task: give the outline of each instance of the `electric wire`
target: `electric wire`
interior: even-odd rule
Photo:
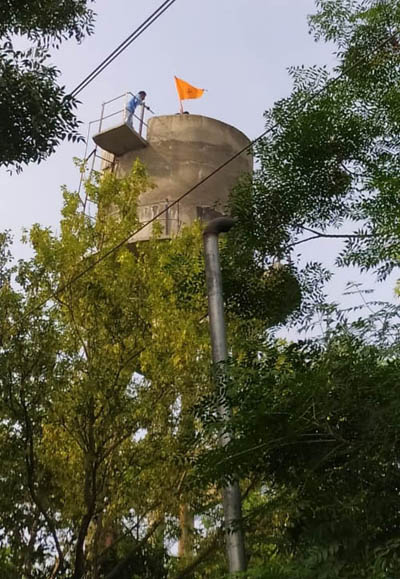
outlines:
[[[18,321],[22,321],[37,310],[43,307],[49,301],[66,290],[92,270],[100,263],[116,252],[129,242],[132,238],[158,219],[181,201],[206,182],[241,155],[245,153],[253,147],[266,136],[278,127],[276,123],[269,127],[247,145],[230,157],[210,173],[191,187],[149,220],[131,232],[81,271],[74,275],[57,289],[52,295],[42,300],[33,308],[24,313]],[[348,74],[363,64],[367,62],[370,57],[396,38],[396,34],[392,33],[390,36],[376,46],[374,50],[356,60],[351,66],[344,69],[335,77],[329,80],[319,89],[301,103],[301,110],[316,100],[322,94]]]
[[[81,92],[124,51],[138,38],[165,12],[177,1],[175,0],[166,0],[148,17],[118,46],[85,78],[71,91],[70,96],[75,97]]]
[[[121,43],[86,77],[72,90],[69,96],[75,97],[82,91],[125,50],[167,10],[177,1],[175,0],[166,0],[145,20]],[[92,123],[89,123],[84,159],[85,163],[90,156],[86,158],[89,138],[90,127]],[[83,181],[83,173],[81,175],[78,192],[79,194]],[[154,113],[148,106],[149,111]]]

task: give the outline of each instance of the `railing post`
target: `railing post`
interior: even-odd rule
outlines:
[[[99,126],[98,131],[100,134],[102,126],[103,122],[105,107],[106,103],[103,103],[102,105],[100,118],[99,121]]]
[[[142,136],[143,127],[144,121],[144,113],[145,109],[144,105],[141,105],[141,111],[139,127],[139,135]]]
[[[128,96],[128,92],[126,92],[124,96],[124,107],[123,118],[123,122],[126,123],[127,121],[127,112]]]
[[[168,236],[170,232],[169,221],[169,204],[168,197],[165,202],[165,232],[166,236]]]
[[[105,107],[106,103],[104,102],[102,103],[101,114],[99,120],[99,124],[98,131],[100,134],[102,127],[103,122]],[[90,176],[93,171],[97,154],[98,147],[96,144],[94,151],[91,167],[89,174],[89,178],[90,180]]]

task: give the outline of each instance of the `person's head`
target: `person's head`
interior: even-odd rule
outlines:
[[[145,100],[146,96],[146,92],[144,91],[139,91],[139,93],[138,93],[141,99],[144,100]]]

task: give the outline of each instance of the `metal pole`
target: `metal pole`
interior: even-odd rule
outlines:
[[[165,202],[165,232],[166,236],[168,236],[170,232],[169,223],[169,204],[168,197]]]
[[[126,92],[124,98],[124,106],[123,119],[123,123],[126,123],[127,121],[127,112],[128,96],[128,92]]]
[[[101,110],[101,115],[99,119],[98,133],[102,132],[101,131],[104,117],[105,105],[107,104],[103,102]],[[93,157],[91,167],[89,174],[89,180],[94,167],[98,148],[96,144],[95,149],[95,151]]]
[[[145,109],[144,105],[141,105],[141,111],[140,120],[139,129],[139,133],[140,137],[142,135],[144,120],[144,115]]]
[[[108,103],[103,103],[102,106],[101,111],[101,115],[99,121],[99,125],[98,130],[99,134],[101,131],[104,117],[105,105]]]
[[[211,340],[213,360],[218,378],[223,381],[226,374],[226,362],[228,357],[226,339],[226,331],[222,290],[222,279],[219,254],[218,239],[220,233],[229,231],[235,221],[229,217],[220,217],[209,222],[204,231],[203,237],[204,243],[205,260]],[[225,524],[225,535],[229,572],[234,573],[246,570],[246,558],[244,544],[244,537],[241,525],[241,498],[239,485],[237,479],[235,481],[226,485],[223,489],[223,505]],[[223,421],[228,422],[231,417],[231,412],[223,399],[218,408],[218,412]],[[223,447],[227,445],[231,439],[229,432],[225,431],[219,438],[219,444]]]

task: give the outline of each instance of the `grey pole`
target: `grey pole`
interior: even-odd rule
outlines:
[[[226,339],[226,331],[222,290],[222,278],[220,264],[218,241],[219,234],[228,231],[234,224],[234,220],[229,217],[220,217],[209,222],[203,233],[208,300],[209,319],[213,360],[218,378],[223,380],[226,370],[225,365],[228,357]],[[226,485],[223,489],[223,505],[225,525],[225,535],[229,572],[234,573],[246,570],[246,559],[243,532],[241,526],[241,498],[239,485],[237,479],[235,481]],[[223,421],[229,422],[231,415],[230,411],[223,399],[218,408],[218,412]],[[223,447],[227,445],[231,438],[229,432],[225,431],[219,438],[219,444]]]
[[[141,106],[140,122],[139,125],[139,134],[141,137],[143,130],[144,118],[145,108],[143,104]]]

